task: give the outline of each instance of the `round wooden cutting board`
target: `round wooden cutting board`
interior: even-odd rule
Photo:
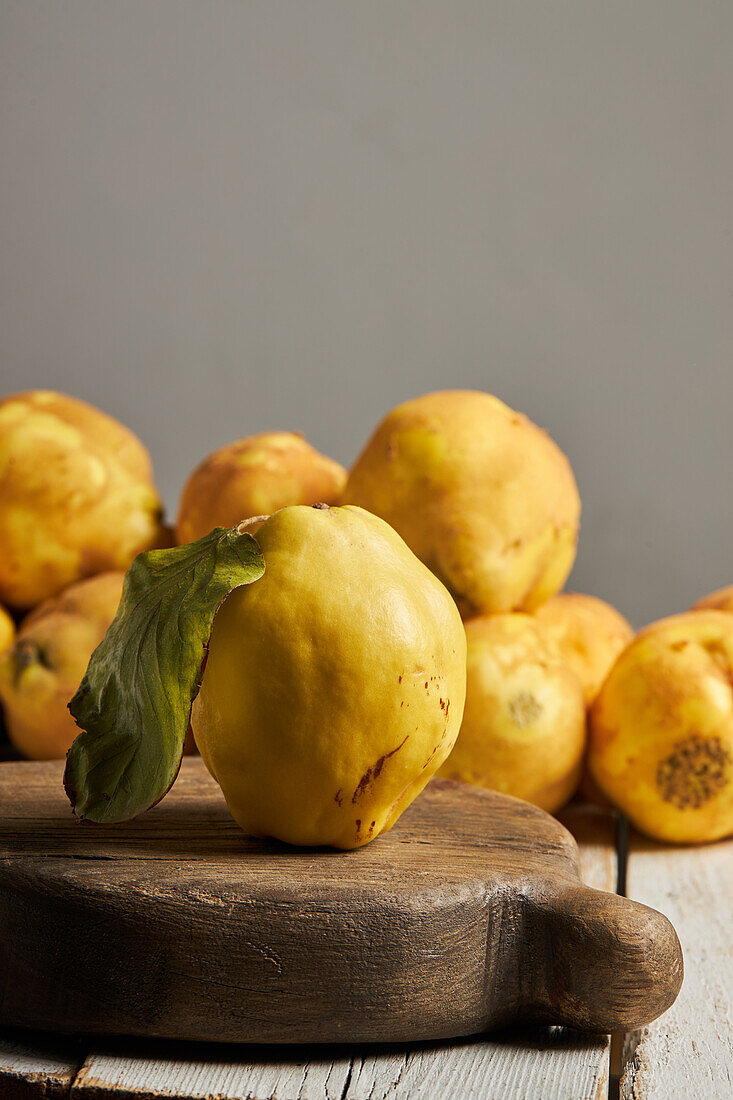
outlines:
[[[526,802],[436,779],[389,833],[355,852],[295,848],[245,837],[229,815],[220,791],[198,758],[185,758],[177,783],[159,806],[134,822],[114,827],[75,822],[62,788],[62,763],[9,763],[0,765],[0,1024],[64,1031],[243,1042],[408,1041],[470,1034],[517,1020],[545,1021],[601,1031],[632,1031],[651,1021],[673,1002],[682,981],[682,960],[677,936],[666,918],[642,905],[581,885],[575,841],[557,821]]]

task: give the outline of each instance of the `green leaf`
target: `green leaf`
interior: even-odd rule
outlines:
[[[198,693],[214,617],[221,603],[233,589],[261,578],[266,567],[256,540],[247,532],[217,528],[205,537],[184,546],[142,553],[134,560],[126,576],[117,613],[102,642],[93,653],[82,681],[68,708],[83,732],[77,736],[68,754],[63,784],[77,816],[97,822],[112,823],[131,819],[157,803],[171,787],[179,770],[193,702]]]

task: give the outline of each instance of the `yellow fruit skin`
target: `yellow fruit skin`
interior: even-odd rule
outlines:
[[[721,611],[694,611],[664,619],[644,629],[616,661],[591,711],[588,763],[592,777],[606,796],[626,813],[635,826],[656,839],[691,844],[718,839],[733,834],[733,617]]]
[[[455,747],[439,774],[522,798],[552,813],[559,809],[573,794],[578,784],[586,738],[584,701],[580,682],[549,648],[543,634],[531,615],[512,613],[473,619],[466,623],[467,649],[467,684],[464,717]]]
[[[13,619],[4,608],[0,605],[0,653],[4,652],[12,643],[15,633],[15,625]]]
[[[583,686],[586,705],[590,705],[596,697],[605,678],[617,657],[633,638],[634,631],[630,623],[610,604],[594,596],[569,592],[556,595],[536,611],[535,617],[562,661],[575,673]]]
[[[318,452],[300,434],[285,432],[270,432],[256,435],[233,442],[210,454],[190,475],[182,492],[176,526],[177,541],[181,544],[200,538],[217,526],[232,527],[253,516],[268,515],[286,506],[299,504],[310,505],[319,502],[334,504],[338,502],[346,480],[346,471],[338,463]]]
[[[202,686],[193,708],[192,728],[206,766],[221,786],[232,814],[247,833],[273,837],[297,845],[327,845],[344,849],[360,847],[390,828],[446,758],[457,735],[464,706],[466,643],[462,622],[451,597],[388,525],[361,509],[293,506],[273,514],[256,533],[267,567],[262,579],[232,592],[216,615]]]
[[[733,612],[733,584],[719,589],[705,596],[694,604],[691,610],[717,610],[724,611],[729,613]]]
[[[68,704],[84,674],[92,652],[101,641],[116,612],[121,594],[124,572],[111,572],[78,582],[40,605],[23,620],[13,645],[0,656],[0,694],[4,707],[9,736],[16,748],[28,759],[50,759],[63,758],[79,731],[68,709]]]
[[[489,394],[471,391],[449,391],[428,394],[398,406],[379,425],[350,472],[343,500],[366,508],[385,519],[451,591],[464,617],[515,610],[532,611],[563,587],[575,557],[581,503],[569,461],[550,438],[533,423]]]
[[[149,453],[126,427],[99,410],[77,399],[47,391],[34,391],[8,396],[0,404],[0,600],[19,610],[30,608],[81,578],[110,570],[126,569],[138,552],[159,544],[161,504],[152,481]]]

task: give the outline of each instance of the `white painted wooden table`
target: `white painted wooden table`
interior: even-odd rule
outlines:
[[[731,1100],[733,1092],[733,842],[690,849],[662,848],[633,835],[628,847],[625,893],[669,915],[676,927],[685,953],[686,976],[682,992],[672,1010],[638,1036],[590,1036],[559,1028],[542,1028],[456,1042],[395,1048],[236,1047],[189,1044],[61,1039],[21,1033],[0,1035],[0,1100],[150,1100],[168,1097],[195,1100],[431,1100],[474,1097],[484,1100],[596,1100],[617,1095],[626,1100]],[[565,821],[579,840],[585,881],[599,888],[615,891],[619,880],[615,822],[607,813],[577,806],[566,812]]]

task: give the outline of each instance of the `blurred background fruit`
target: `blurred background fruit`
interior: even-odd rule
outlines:
[[[588,761],[591,775],[606,796],[642,831],[659,840],[694,843],[718,839],[733,834],[733,616],[719,610],[687,612],[659,621],[645,628],[618,658],[591,709]]]
[[[230,528],[242,520],[259,515],[269,515],[283,507],[296,504],[337,503],[346,481],[346,470],[339,464],[316,450],[297,432],[265,432],[227,444],[206,457],[188,478],[181,495],[176,526],[177,541],[182,544],[199,538],[218,526]]]
[[[12,642],[15,634],[15,624],[13,619],[4,607],[0,606],[0,653],[6,650]]]
[[[135,435],[116,420],[85,402],[56,393],[39,390],[8,396],[0,404],[0,600],[16,610],[27,610],[81,578],[116,569],[126,569],[137,553],[161,542],[161,505],[153,483],[149,453]]]
[[[12,743],[26,757],[32,759],[63,758],[79,730],[66,707],[84,675],[90,656],[103,637],[116,612],[121,593],[124,573],[117,571],[102,574],[73,584],[62,593],[43,602],[23,620],[18,630],[14,643],[0,655],[0,698],[3,704],[7,731]]]
[[[594,701],[614,661],[633,638],[634,631],[630,623],[610,604],[594,596],[576,593],[565,592],[552,597],[536,611],[535,617],[557,651],[559,657],[578,677],[583,687],[587,707]]]
[[[521,612],[475,618],[465,623],[468,648],[466,702],[463,720],[456,745],[440,772],[443,776],[493,789],[528,800],[553,813],[574,794],[579,780],[586,737],[585,710],[582,687],[576,675],[557,657],[534,618]]]
[[[690,610],[719,610],[727,612],[733,612],[733,585],[728,585],[712,592],[698,600]]]
[[[599,598],[584,594],[563,592],[553,597],[536,611],[535,618],[560,660],[576,674],[583,688],[586,712],[595,699],[614,661],[635,635],[630,623],[612,606]],[[609,806],[608,801],[590,775],[585,759],[577,792],[588,802]]]
[[[562,588],[574,562],[581,504],[569,461],[545,432],[490,394],[471,391],[448,391],[427,394],[398,406],[383,419],[351,469],[342,500],[360,505],[385,519],[450,590],[464,616],[519,610],[532,611]]]
[[[75,398],[37,389],[0,399],[0,601],[0,680],[0,717],[15,751],[31,758],[63,757],[78,731],[66,707],[117,608],[125,568],[139,550],[191,541],[213,529],[296,504],[354,502],[386,520],[449,589],[466,621],[468,668],[466,709],[458,741],[440,774],[522,797],[554,813],[573,795],[621,808],[640,829],[661,840],[710,840],[733,831],[733,702],[733,584],[702,597],[690,612],[653,624],[634,639],[633,627],[612,605],[592,595],[560,591],[574,562],[581,504],[570,464],[554,442],[530,420],[487,393],[460,391],[431,392],[394,408],[376,429],[349,473],[293,431],[265,432],[239,439],[211,453],[190,473],[181,494],[175,530],[164,524],[147,451],[134,434],[105,413]],[[34,607],[17,628],[18,612]],[[196,751],[189,729],[185,751]]]

